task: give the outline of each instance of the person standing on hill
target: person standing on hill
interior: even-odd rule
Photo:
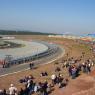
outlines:
[[[30,69],[33,69],[34,65],[34,63],[30,63],[29,65]]]
[[[15,85],[11,84],[9,88],[9,95],[17,95],[17,88],[13,86]]]

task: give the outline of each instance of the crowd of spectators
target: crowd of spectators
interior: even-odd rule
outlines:
[[[0,95],[30,95],[34,94],[39,95],[47,95],[51,92],[52,86],[53,88],[56,84],[57,86],[58,84],[59,88],[65,87],[67,85],[68,81],[68,79],[63,78],[63,77],[60,73],[58,76],[54,74],[52,75],[51,76],[51,81],[53,82],[50,83],[46,80],[42,82],[34,82],[34,77],[31,75],[27,76],[29,77],[25,76],[24,78],[19,80],[19,82],[24,84],[24,88],[21,88],[19,92],[18,89],[13,85],[15,84],[10,84],[10,86],[8,90],[6,92],[6,89],[2,90],[0,90]],[[43,77],[42,75],[41,77]]]
[[[85,73],[89,74],[90,73],[92,68],[94,65],[94,61],[90,59],[90,58],[81,63],[79,62],[81,62],[81,58],[79,59],[74,60],[74,58],[70,58],[72,59],[69,59],[69,61],[64,61],[63,68],[66,67],[68,69],[69,75],[70,77],[71,75],[72,79],[74,79],[80,75],[80,73]]]
[[[92,68],[94,65],[94,61],[89,58],[89,59],[84,61],[83,63],[81,60],[81,58],[83,58],[85,53],[82,53],[82,55],[79,59],[75,59],[72,57],[65,60],[62,60],[62,62],[57,62],[53,65],[56,65],[55,71],[56,72],[52,74],[50,78],[50,81],[52,82],[50,82],[46,80],[45,80],[42,82],[35,82],[34,79],[35,79],[34,76],[30,75],[28,77],[26,76],[23,78],[19,80],[19,84],[20,83],[25,85],[23,89],[22,87],[19,92],[18,89],[13,85],[15,84],[11,84],[8,90],[6,92],[6,89],[2,90],[0,90],[0,95],[30,95],[34,94],[39,95],[47,95],[52,91],[51,89],[57,85],[59,88],[66,87],[64,86],[68,85],[69,80],[70,76],[73,80],[74,79],[80,75],[82,73],[90,74],[88,73],[90,73]],[[63,69],[65,69],[63,68],[67,69],[68,73],[68,78],[65,78],[64,75],[63,75],[59,72]],[[47,71],[43,71],[45,72],[40,72],[40,77],[48,76],[49,75]],[[33,69],[34,63],[30,63],[30,69]],[[61,67],[59,67],[59,64],[61,64]],[[58,74],[55,73],[58,72]]]

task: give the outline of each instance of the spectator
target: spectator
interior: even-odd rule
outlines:
[[[43,95],[48,95],[47,89],[48,87],[48,82],[46,80],[43,84],[42,88],[43,90]]]
[[[60,67],[56,67],[55,72],[57,72],[61,71]]]
[[[24,95],[24,90],[21,88],[18,94],[19,95]]]
[[[3,90],[3,95],[7,95],[6,89]]]
[[[3,90],[0,90],[0,95],[3,95]]]
[[[77,73],[77,69],[74,67],[73,66],[71,73],[72,71],[72,79],[75,79],[77,75],[76,71]]]
[[[36,94],[38,90],[38,86],[37,83],[35,83],[34,87],[34,91]]]
[[[73,75],[72,74],[72,66],[70,65],[68,70],[69,72],[69,76]]]
[[[29,88],[28,90],[27,86],[25,86],[24,93],[24,95],[29,95]]]
[[[34,63],[30,63],[29,65],[30,69],[33,69],[34,67]]]
[[[15,85],[11,84],[9,88],[9,95],[17,95],[17,88],[13,86]]]
[[[52,82],[53,87],[56,82],[56,75],[54,73],[51,77],[52,81]]]
[[[31,95],[31,94],[33,91],[33,85],[34,87],[33,82],[32,80],[28,80],[27,85],[28,91],[29,89],[29,94]]]
[[[48,74],[45,70],[45,72],[41,72],[40,75],[41,76],[48,76]]]
[[[37,94],[39,95],[43,95],[43,83],[39,82],[38,85],[38,89]]]

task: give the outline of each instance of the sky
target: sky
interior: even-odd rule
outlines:
[[[41,32],[46,32],[66,34],[80,34],[95,33],[95,0],[0,0],[0,29],[17,30],[27,30]]]

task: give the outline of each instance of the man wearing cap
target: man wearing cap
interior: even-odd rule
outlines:
[[[17,88],[13,86],[15,85],[11,84],[9,88],[9,95],[17,95]]]

